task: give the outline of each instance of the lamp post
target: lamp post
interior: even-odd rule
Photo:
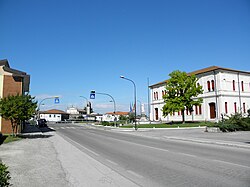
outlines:
[[[116,115],[116,103],[114,99],[110,94],[104,93],[95,92],[95,94],[105,95],[110,97],[111,98],[113,103],[114,103],[114,115],[116,119],[115,113]],[[116,120],[114,120],[114,126],[116,126]]]
[[[135,114],[135,130],[137,130],[138,129],[136,121],[136,100],[137,102],[136,97],[136,86],[134,81],[130,79],[123,76],[120,76],[120,78],[127,80],[133,83],[134,87],[134,100]]]
[[[41,105],[43,101],[50,99],[56,99],[60,97],[58,96],[51,96],[53,97],[48,97],[41,100],[39,103],[37,111],[39,112],[37,112],[38,114],[38,119],[40,119],[40,114],[39,113],[40,109],[40,105]]]

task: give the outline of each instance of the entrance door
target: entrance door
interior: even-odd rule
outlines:
[[[155,108],[155,120],[158,120],[159,119],[158,108]]]
[[[210,113],[210,119],[215,119],[216,117],[216,110],[215,103],[209,103]]]

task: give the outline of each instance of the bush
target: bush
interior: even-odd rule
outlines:
[[[11,177],[10,178],[10,174],[8,170],[7,171],[8,167],[4,165],[4,164],[0,162],[0,185],[1,187],[5,187],[10,186],[10,185],[9,181]]]
[[[245,118],[239,113],[235,113],[237,114],[231,115],[228,119],[224,119],[224,120],[219,122],[218,125],[218,126],[222,132],[226,132],[239,131],[249,131],[250,129],[250,119],[249,117]]]

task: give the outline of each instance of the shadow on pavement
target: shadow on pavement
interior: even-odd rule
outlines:
[[[47,138],[53,136],[52,134],[44,134],[44,133],[56,131],[48,127],[41,127],[39,128],[38,126],[34,125],[26,124],[24,129],[23,129],[22,133],[17,136],[19,136],[25,138]]]

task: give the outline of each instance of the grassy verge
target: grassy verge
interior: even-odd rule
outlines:
[[[2,135],[4,136],[0,137],[0,144],[5,143],[9,143],[15,141],[21,140],[23,138],[16,136],[17,137],[10,135]]]
[[[197,123],[187,123],[183,124],[179,123],[169,124],[139,124],[138,127],[141,128],[174,128],[191,127],[198,127],[211,125],[211,123],[205,122],[201,122]],[[120,127],[122,128],[133,128],[134,126],[130,124],[131,125],[126,125]]]

